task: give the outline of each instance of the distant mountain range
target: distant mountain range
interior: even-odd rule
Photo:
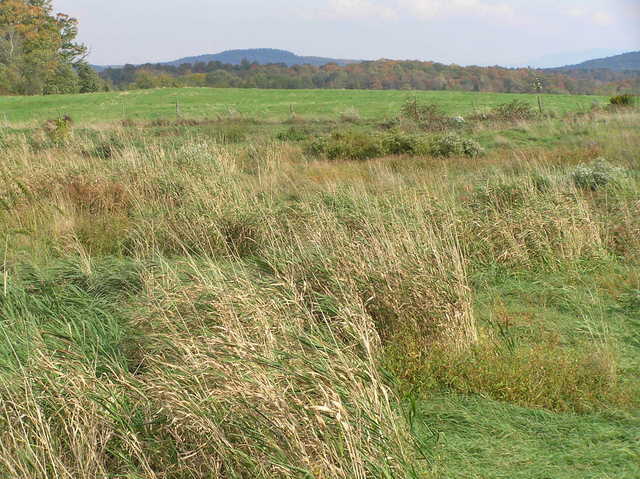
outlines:
[[[193,64],[201,62],[207,63],[216,61],[226,64],[239,65],[245,60],[251,63],[266,64],[285,64],[288,66],[301,65],[308,64],[306,65],[322,66],[328,64],[333,63],[343,66],[348,64],[359,63],[360,60],[339,59],[308,56],[300,56],[289,51],[265,48],[255,49],[230,50],[215,54],[207,54],[196,56],[187,57],[167,62],[157,62],[156,64],[175,66],[179,66],[183,64]],[[92,65],[98,71],[102,71],[109,67],[114,68],[121,68],[123,65],[112,65],[106,66]]]
[[[262,49],[229,50],[216,54],[208,54],[197,56],[183,58],[173,61],[164,63],[164,64],[176,66],[187,63],[192,63],[218,61],[225,64],[232,64],[236,65],[241,64],[244,59],[250,63],[269,64],[275,64],[280,63],[289,66],[306,64],[320,66],[331,63],[335,63],[339,65],[344,65],[361,62],[358,60],[349,60],[307,56],[300,56],[289,51],[283,50],[262,48]]]
[[[207,54],[183,58],[166,62],[157,62],[161,65],[178,66],[185,64],[193,64],[201,62],[207,63],[212,61],[216,61],[225,64],[239,65],[245,60],[251,63],[266,64],[284,64],[291,66],[304,64],[318,66],[334,63],[342,66],[355,63],[359,63],[363,60],[355,60],[305,56],[300,56],[289,51],[265,48],[258,49],[230,50],[215,54]],[[608,57],[591,60],[576,64],[553,68],[544,68],[548,71],[566,71],[604,69],[620,72],[625,71],[640,71],[640,51],[636,51]],[[123,65],[97,66],[92,66],[98,71],[102,71],[108,68],[121,68]],[[556,56],[559,61],[561,56]],[[531,65],[534,69],[537,65]]]
[[[539,69],[545,69],[558,68],[567,65],[572,65],[587,61],[592,59],[609,57],[626,52],[624,50],[603,48],[596,48],[579,51],[572,51],[548,53],[536,58],[530,58],[526,60],[506,65],[505,66],[516,68],[521,67]]]
[[[551,70],[595,70],[604,69],[618,72],[629,71],[640,71],[640,51],[636,51],[613,56],[609,57],[590,60],[574,65],[570,65],[553,69]]]

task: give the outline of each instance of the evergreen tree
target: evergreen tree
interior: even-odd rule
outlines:
[[[86,93],[97,92],[105,89],[104,83],[93,68],[85,62],[80,62],[76,67],[76,71],[78,76],[79,86],[79,93]]]

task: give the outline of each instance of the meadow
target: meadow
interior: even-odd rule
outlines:
[[[637,107],[592,108],[594,97],[543,97],[550,114],[538,116],[535,97],[515,96],[531,105],[531,111],[495,107],[514,99],[509,95],[417,92],[418,100],[441,108],[404,103],[414,92],[298,92],[182,89],[35,98],[2,98],[0,224],[3,265],[0,298],[0,476],[11,478],[391,478],[630,479],[640,477],[640,112]],[[171,97],[179,94],[182,116],[176,119]],[[462,123],[447,117],[460,114],[469,117]],[[120,97],[128,100],[124,115]]]
[[[293,113],[312,119],[332,119],[344,111],[354,108],[366,119],[378,119],[395,116],[406,98],[415,97],[422,101],[436,104],[452,115],[465,115],[474,111],[492,107],[518,99],[536,103],[536,95],[490,93],[407,91],[338,90],[277,90],[190,88],[165,88],[159,89],[87,94],[83,95],[58,95],[23,97],[0,97],[0,120],[8,124],[44,120],[66,114],[71,115],[77,122],[106,122],[125,119],[146,120],[175,118],[177,100],[181,117],[191,119],[214,118],[231,112],[268,121],[283,121]],[[542,95],[545,109],[557,113],[589,110],[593,103],[606,103],[608,98],[596,96],[556,95]]]

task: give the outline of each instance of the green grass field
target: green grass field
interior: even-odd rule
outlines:
[[[477,397],[442,395],[420,405],[421,418],[427,426],[420,431],[430,444],[429,450],[436,459],[437,477],[449,479],[633,479],[640,476],[640,454],[637,445],[640,440],[640,416],[611,412],[579,415],[568,413],[559,414],[541,410],[529,409]]]
[[[176,118],[176,98],[179,102],[181,115],[186,118],[209,118],[232,111],[264,120],[282,120],[288,118],[292,111],[301,116],[311,118],[334,119],[349,108],[355,108],[364,119],[381,119],[396,115],[403,102],[408,98],[415,97],[424,102],[435,103],[451,115],[465,115],[476,110],[481,110],[518,99],[537,105],[536,95],[456,92],[434,92],[322,90],[274,90],[184,88],[180,89],[163,89],[76,95],[58,95],[26,98],[10,97],[0,98],[0,120],[10,123],[20,123],[44,120],[67,114],[82,123],[111,121],[124,119],[147,120],[162,118]],[[607,98],[594,96],[544,95],[543,100],[545,109],[558,113],[586,110],[595,102],[600,103],[606,102]]]
[[[289,91],[182,89],[51,97],[2,98],[0,212],[0,478],[259,479],[635,479],[640,475],[640,113],[637,109],[590,109],[597,97],[548,96],[545,107],[568,114],[560,118],[532,115],[527,119],[478,119],[440,129],[407,118],[381,122],[397,115],[409,92]],[[486,108],[526,96],[419,91],[421,101],[438,103],[450,115]],[[177,93],[184,118],[221,118],[205,122],[174,122]],[[73,124],[43,125],[44,119],[72,115]],[[364,119],[340,118],[353,107]]]

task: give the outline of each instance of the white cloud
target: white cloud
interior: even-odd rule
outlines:
[[[349,19],[354,20],[376,18],[386,20],[392,20],[398,18],[398,13],[394,8],[367,0],[329,0],[326,8],[318,12],[320,17],[339,19]]]
[[[604,11],[598,10],[589,9],[578,7],[566,11],[567,15],[587,21],[594,24],[598,26],[607,27],[613,25],[615,21],[614,17],[609,13]]]
[[[437,17],[455,15],[465,15],[499,17],[512,17],[515,13],[514,8],[506,3],[489,2],[482,0],[396,0],[397,7],[406,14],[422,19],[431,19]]]
[[[581,17],[585,16],[589,12],[583,8],[573,8],[565,12],[570,16],[577,17]]]
[[[466,10],[486,16],[494,17],[514,18],[516,13],[513,7],[507,3],[490,3],[477,0],[455,0],[454,2],[457,6],[459,10]]]
[[[591,15],[591,19],[596,25],[605,26],[610,26],[615,23],[614,19],[608,12],[597,11]]]
[[[425,20],[429,20],[438,17],[456,15],[466,15],[490,17],[514,17],[515,13],[513,7],[505,3],[497,3],[484,0],[327,0],[325,8],[315,11],[313,16],[318,17],[358,20],[375,18],[386,20],[394,20],[403,17],[411,17]]]
[[[436,17],[442,13],[447,2],[440,0],[399,0],[400,7],[401,7],[406,11],[415,16],[422,19],[430,19]]]

